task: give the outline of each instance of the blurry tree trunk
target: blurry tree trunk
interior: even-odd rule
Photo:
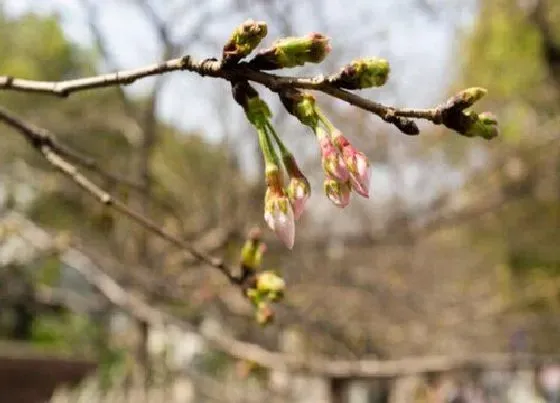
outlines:
[[[16,279],[20,284],[16,283],[14,288],[19,289],[18,295],[13,307],[14,316],[13,335],[14,339],[23,341],[31,339],[32,333],[32,327],[36,313],[35,304],[35,293],[32,281],[26,274],[23,268],[17,266],[13,269],[16,274]]]
[[[139,203],[139,212],[145,215],[149,213],[149,206],[152,190],[151,170],[150,168],[154,146],[156,139],[157,132],[155,111],[157,103],[157,99],[155,91],[150,98],[143,122],[143,137],[139,151],[139,166],[138,168],[139,182],[142,188]],[[151,261],[149,239],[149,233],[145,230],[140,230],[137,243],[138,263],[148,267],[152,267]]]
[[[330,380],[330,403],[344,403],[347,401],[346,397],[346,393],[348,386],[348,381],[345,379],[340,379],[336,378]]]
[[[142,188],[139,201],[139,213],[148,217],[149,213],[150,199],[152,194],[151,165],[152,156],[157,134],[156,119],[157,87],[150,98],[143,122],[143,137],[139,151],[139,166],[138,170],[139,178],[139,182]],[[137,353],[137,361],[145,379],[145,384],[148,385],[150,376],[148,342],[149,325],[146,322],[138,321],[139,343]],[[138,236],[136,245],[137,259],[136,263],[144,267],[153,267],[152,257],[150,251],[149,232],[143,229],[138,232]]]

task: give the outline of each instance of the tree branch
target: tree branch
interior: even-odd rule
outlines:
[[[115,198],[90,180],[79,171],[77,167],[64,158],[65,156],[56,145],[53,135],[45,130],[37,128],[25,122],[7,109],[0,107],[0,121],[16,129],[31,144],[33,148],[40,152],[51,165],[73,180],[76,184],[103,204],[123,214],[148,230],[189,253],[195,258],[221,271],[232,284],[239,284],[240,280],[233,276],[233,272],[221,259],[210,256],[196,249],[190,244],[166,232],[148,218],[129,208],[126,204]]]
[[[224,79],[232,82],[240,80],[252,81],[263,85],[272,91],[277,92],[286,88],[297,88],[322,92],[352,105],[371,112],[378,116],[386,122],[394,125],[405,134],[414,135],[419,133],[419,129],[413,119],[422,119],[430,121],[435,124],[446,124],[442,120],[442,112],[446,104],[430,109],[420,109],[400,108],[385,105],[362,97],[346,90],[338,88],[330,83],[329,79],[323,76],[301,78],[288,76],[281,76],[253,69],[246,63],[240,63],[236,65],[224,65],[216,59],[195,60],[189,54],[185,56],[140,68],[90,77],[57,82],[35,81],[4,76],[0,76],[0,89],[38,93],[66,97],[75,92],[98,88],[130,84],[142,78],[178,71],[190,71],[205,76]]]

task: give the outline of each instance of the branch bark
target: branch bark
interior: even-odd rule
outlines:
[[[287,88],[293,88],[304,89],[321,92],[373,113],[388,123],[395,125],[401,132],[411,135],[419,134],[419,130],[413,119],[422,119],[430,121],[435,124],[444,124],[441,114],[442,106],[429,109],[422,109],[400,108],[386,105],[367,99],[348,91],[335,87],[323,76],[301,78],[288,76],[281,76],[252,69],[246,63],[230,66],[224,65],[216,59],[195,60],[189,54],[185,56],[140,68],[91,77],[57,82],[51,82],[27,80],[4,76],[0,76],[0,89],[30,92],[66,97],[75,92],[119,85],[128,85],[143,78],[178,71],[188,71],[197,73],[202,76],[206,76],[224,79],[231,82],[245,80],[261,84],[274,92]]]
[[[104,205],[115,210],[131,219],[141,226],[190,254],[198,260],[221,271],[233,284],[238,284],[239,281],[222,259],[210,256],[198,250],[188,243],[163,230],[155,223],[143,215],[131,209],[123,202],[113,197],[107,192],[94,183],[79,171],[77,167],[68,161],[52,144],[57,144],[51,140],[55,137],[45,130],[37,128],[25,122],[5,108],[0,107],[0,120],[15,129],[55,168],[67,176],[84,190]]]

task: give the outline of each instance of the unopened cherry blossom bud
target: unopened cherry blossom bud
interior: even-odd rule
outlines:
[[[338,74],[332,76],[329,80],[330,83],[340,88],[353,89],[363,89],[373,87],[379,87],[384,85],[387,81],[390,70],[389,64],[387,60],[378,58],[371,58],[367,59],[358,59],[345,66]]]
[[[476,102],[482,98],[487,94],[487,90],[485,88],[477,87],[473,87],[461,91],[454,96],[448,101],[448,105],[452,104],[456,108],[462,110],[471,107]]]
[[[280,173],[277,169],[267,169],[266,176],[268,185],[265,196],[264,218],[270,229],[274,231],[277,236],[289,249],[293,249],[295,234],[295,222],[292,206],[282,186],[282,181]]]
[[[350,181],[353,189],[358,193],[364,197],[369,198],[370,174],[369,165],[369,161],[365,154],[355,149],[343,134],[338,130],[332,134],[333,138],[333,142],[342,153],[347,169],[348,169]]]
[[[465,113],[465,115],[471,118],[472,122],[469,128],[464,135],[468,137],[481,137],[488,140],[498,136],[499,133],[498,122],[496,118],[493,114],[489,112],[485,112],[478,114],[474,112],[470,111]]]
[[[240,262],[242,266],[249,270],[253,271],[257,270],[260,266],[262,261],[262,254],[261,250],[265,244],[261,240],[261,232],[259,228],[252,228],[247,239],[241,251],[241,257]]]
[[[279,276],[275,273],[271,271],[264,271],[266,272],[259,273],[257,279],[257,289],[259,293],[266,296],[269,300],[273,302],[277,301],[283,297],[285,290],[285,282],[283,278]]]
[[[317,130],[317,135],[321,149],[322,166],[325,173],[329,176],[341,182],[346,182],[349,178],[349,172],[342,155],[336,148],[328,134],[323,129],[319,128]]]
[[[282,102],[287,111],[298,119],[301,123],[314,129],[317,127],[319,119],[315,105],[315,99],[312,94],[289,88],[282,91],[279,95]]]
[[[267,26],[265,22],[261,21],[256,21],[249,19],[237,27],[226,44],[224,45],[223,52],[223,60],[227,63],[234,63],[249,55],[258,45],[267,33]]]
[[[286,190],[288,197],[292,206],[295,220],[299,219],[303,213],[305,209],[305,205],[310,196],[311,192],[311,188],[309,183],[305,177],[291,177],[288,186]]]
[[[295,220],[298,220],[301,216],[305,208],[305,205],[311,194],[311,187],[307,179],[300,170],[293,155],[287,152],[283,154],[283,162],[289,177],[289,182],[286,191],[287,194],[293,209]]]
[[[274,43],[271,48],[259,52],[249,63],[254,68],[260,70],[271,70],[301,66],[307,62],[316,63],[323,61],[326,56],[331,50],[329,38],[319,33],[312,33],[305,36],[299,37],[290,37],[279,40]]]
[[[350,186],[349,182],[339,182],[331,178],[326,178],[324,182],[324,189],[325,193],[331,202],[336,206],[342,208],[346,207],[350,201],[351,186]]]

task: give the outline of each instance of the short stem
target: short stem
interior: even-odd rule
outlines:
[[[271,123],[267,120],[266,125],[266,126],[272,135],[280,151],[281,156],[283,160],[286,158],[290,158],[292,155],[278,135]]]
[[[296,177],[300,178],[304,176],[299,169],[293,155],[287,148],[270,123],[271,122],[267,122],[267,126],[269,130],[272,134],[280,150],[282,161],[287,172],[290,177]]]
[[[322,112],[319,108],[316,108],[316,113],[320,121],[324,124],[327,129],[328,132],[331,133],[337,129]]]
[[[257,127],[259,142],[260,147],[263,153],[263,155],[267,168],[270,166],[275,166],[278,170],[279,164],[279,160],[275,150],[266,130],[266,123],[262,123],[258,122]]]

